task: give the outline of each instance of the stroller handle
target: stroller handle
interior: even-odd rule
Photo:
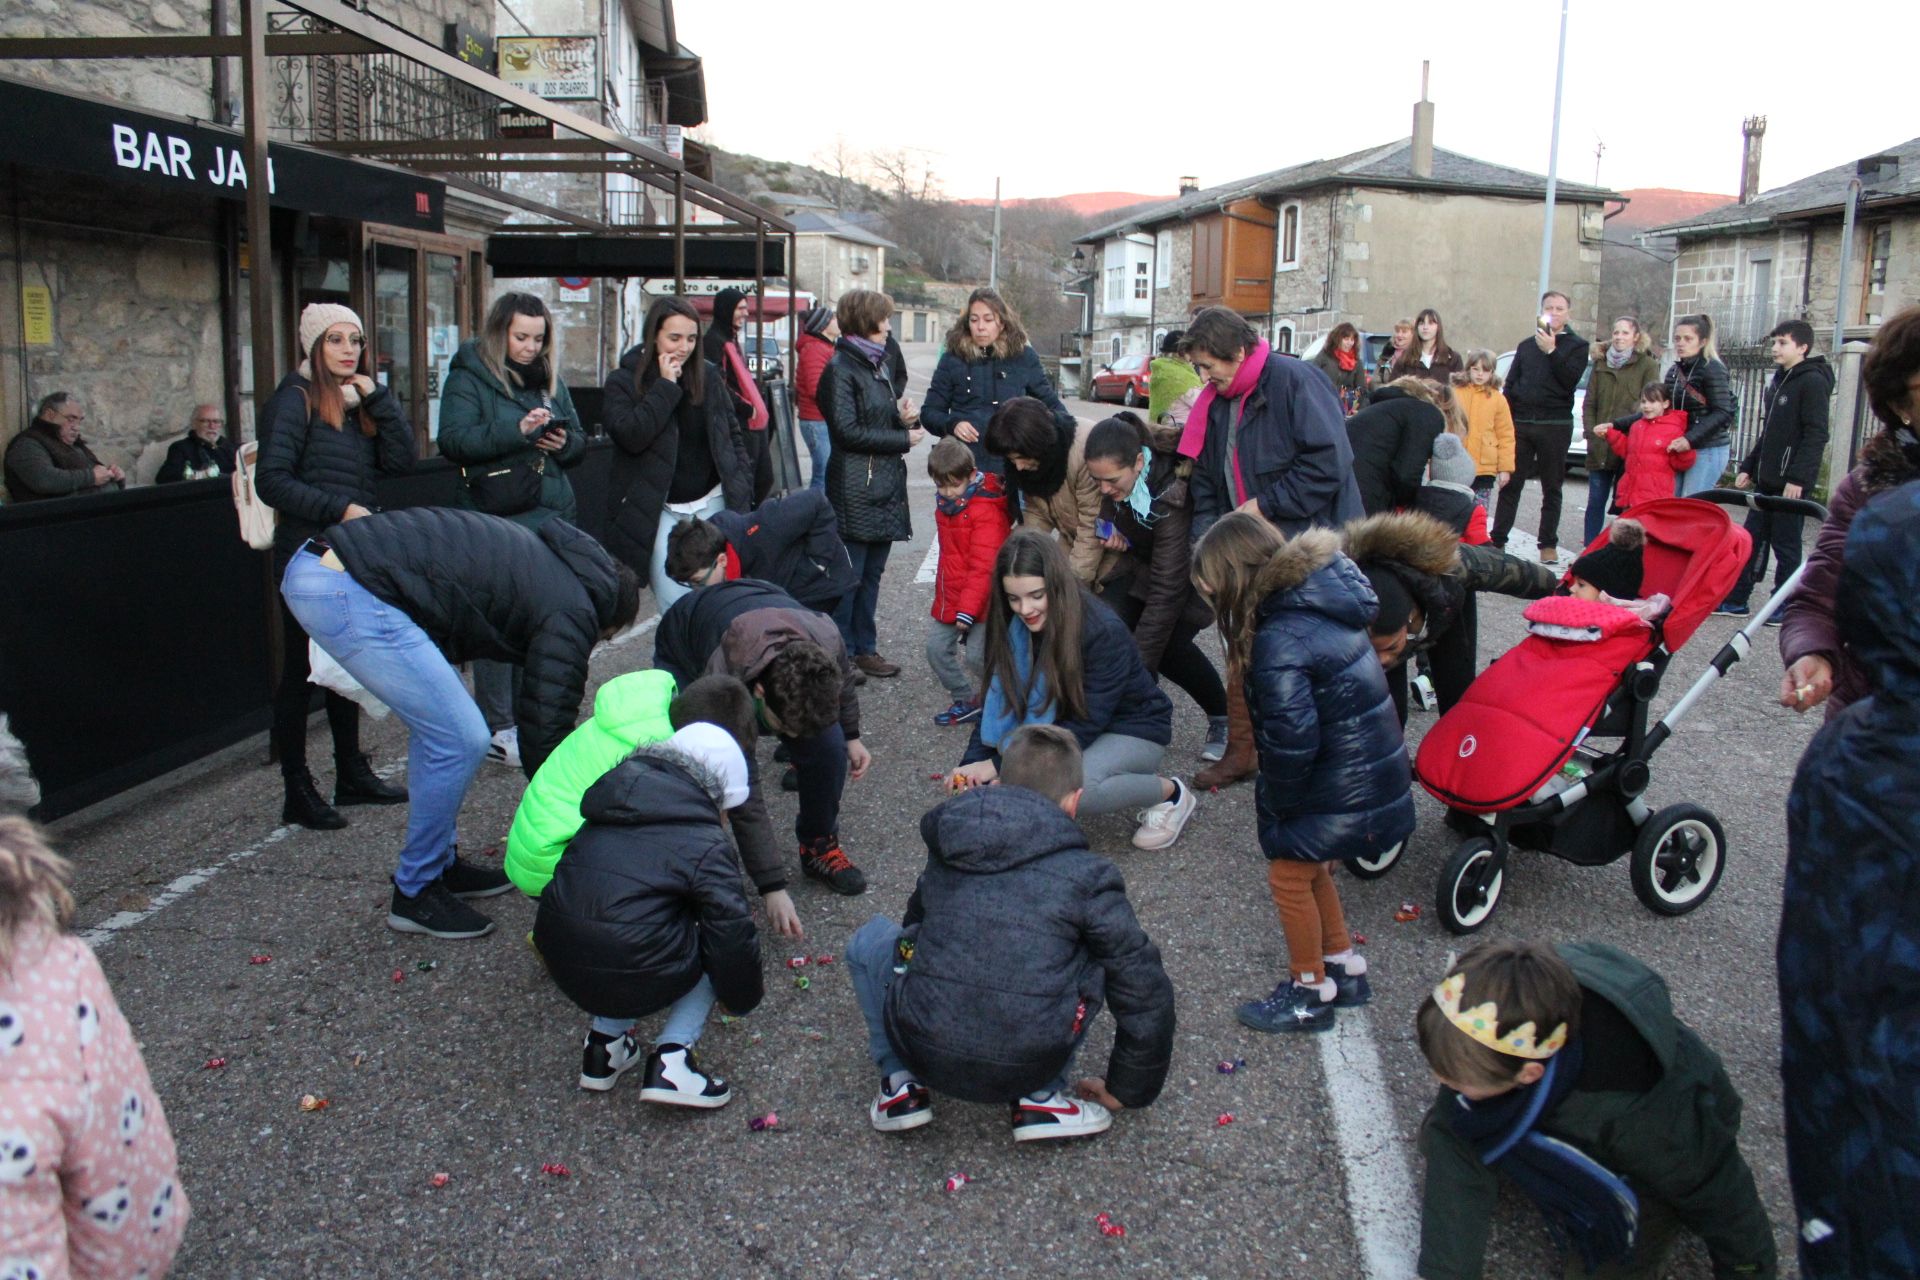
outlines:
[[[1771,514],[1798,515],[1824,522],[1829,514],[1825,506],[1809,499],[1768,495],[1749,490],[1716,488],[1689,495],[1694,498],[1728,506],[1742,506]]]

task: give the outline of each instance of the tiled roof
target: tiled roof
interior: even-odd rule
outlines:
[[[1252,197],[1301,191],[1330,184],[1391,186],[1415,189],[1504,193],[1545,198],[1546,176],[1489,163],[1436,147],[1431,178],[1414,177],[1411,167],[1411,137],[1332,159],[1313,161],[1204,189],[1137,211],[1127,218],[1078,236],[1077,243],[1091,243],[1133,230],[1185,219]],[[1618,192],[1564,181],[1557,184],[1557,198],[1588,201],[1619,199]]]
[[[797,231],[803,233],[825,233],[836,238],[886,249],[897,248],[893,242],[836,214],[824,214],[807,211],[796,211],[789,218]]]
[[[1762,193],[1746,204],[1736,203],[1651,230],[1648,234],[1700,235],[1731,227],[1843,206],[1849,181],[1857,175],[1856,163],[1849,162]],[[1863,204],[1889,199],[1906,199],[1920,196],[1920,138],[1914,138],[1883,153],[1899,157],[1898,169],[1884,178],[1863,176]]]

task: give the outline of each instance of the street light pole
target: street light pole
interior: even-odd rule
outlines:
[[[1544,295],[1551,287],[1550,279],[1557,179],[1557,160],[1564,76],[1566,39],[1568,15],[1568,0],[1562,0],[1559,34],[1559,46],[1553,110],[1552,131],[1545,200],[1545,213],[1540,258],[1538,295]]]
[[[1001,179],[997,177],[993,210],[992,232],[990,250],[989,288],[997,288],[997,276],[1001,236]]]

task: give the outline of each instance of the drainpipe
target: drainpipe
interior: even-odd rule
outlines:
[[[1837,356],[1844,342],[1851,264],[1851,249],[1856,219],[1857,208],[1862,188],[1861,179],[1857,175],[1848,181],[1840,254],[1834,330],[1830,350]]]

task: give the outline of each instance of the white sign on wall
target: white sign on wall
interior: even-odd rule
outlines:
[[[595,100],[599,99],[598,37],[590,35],[571,36],[500,36],[496,40],[500,78],[537,96],[551,100]]]

